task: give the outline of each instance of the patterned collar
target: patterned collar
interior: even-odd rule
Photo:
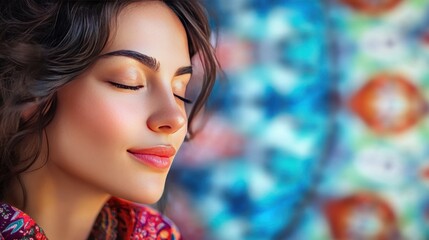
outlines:
[[[181,239],[180,233],[175,225],[167,218],[158,212],[146,206],[131,203],[118,198],[111,198],[103,207],[98,216],[88,239],[93,240],[135,239],[164,239],[177,240]],[[22,211],[6,203],[0,203],[0,240],[23,239],[29,239],[46,240],[47,238],[43,231],[32,218]]]

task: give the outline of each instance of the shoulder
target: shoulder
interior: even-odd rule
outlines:
[[[4,240],[13,239],[47,239],[43,231],[35,222],[32,218],[22,211],[8,204],[4,203],[0,203],[0,239],[6,239]]]
[[[181,239],[180,233],[172,221],[154,209],[147,206],[133,203],[117,198],[111,198],[102,209],[94,227],[99,229],[98,231],[104,231],[105,233],[98,232],[96,235],[104,235],[104,234],[116,237],[122,239],[167,239],[176,240]],[[101,225],[106,229],[100,229]]]

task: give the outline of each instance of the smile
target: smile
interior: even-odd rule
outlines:
[[[131,154],[133,158],[142,163],[153,168],[158,169],[163,169],[161,170],[167,169],[171,166],[172,160],[171,158],[176,154],[176,149],[171,146],[159,146],[161,147],[156,147],[144,149],[131,149],[126,151]]]

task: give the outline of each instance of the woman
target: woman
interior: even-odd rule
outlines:
[[[166,176],[175,155],[186,136],[192,137],[191,122],[206,100],[214,83],[217,62],[209,42],[210,32],[205,14],[199,3],[193,0],[161,1],[62,1],[21,0],[0,2],[0,87],[1,91],[0,176],[0,239],[179,239],[180,235],[168,219],[151,209],[130,202],[149,204],[156,202],[162,194]],[[194,103],[188,118],[184,107],[192,101],[186,98],[186,87],[192,75],[192,60],[201,61],[205,73],[201,91]]]

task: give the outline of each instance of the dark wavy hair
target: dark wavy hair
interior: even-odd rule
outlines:
[[[138,0],[93,1],[36,0],[0,1],[0,160],[0,200],[4,200],[7,192],[13,180],[17,180],[21,183],[19,176],[30,168],[40,155],[43,137],[44,129],[54,117],[56,110],[56,93],[58,89],[85,71],[99,56],[114,28],[118,14],[123,8]],[[189,53],[191,57],[198,54],[202,62],[204,73],[202,88],[189,115],[188,130],[188,136],[192,137],[193,131],[191,124],[196,115],[203,107],[210,93],[215,81],[218,64],[212,47],[210,43],[210,29],[204,9],[197,0],[165,0],[164,2],[178,17],[184,26],[188,37]],[[35,110],[28,117],[22,118],[23,111],[28,104],[35,104]],[[25,206],[25,187],[21,184],[23,190]]]

